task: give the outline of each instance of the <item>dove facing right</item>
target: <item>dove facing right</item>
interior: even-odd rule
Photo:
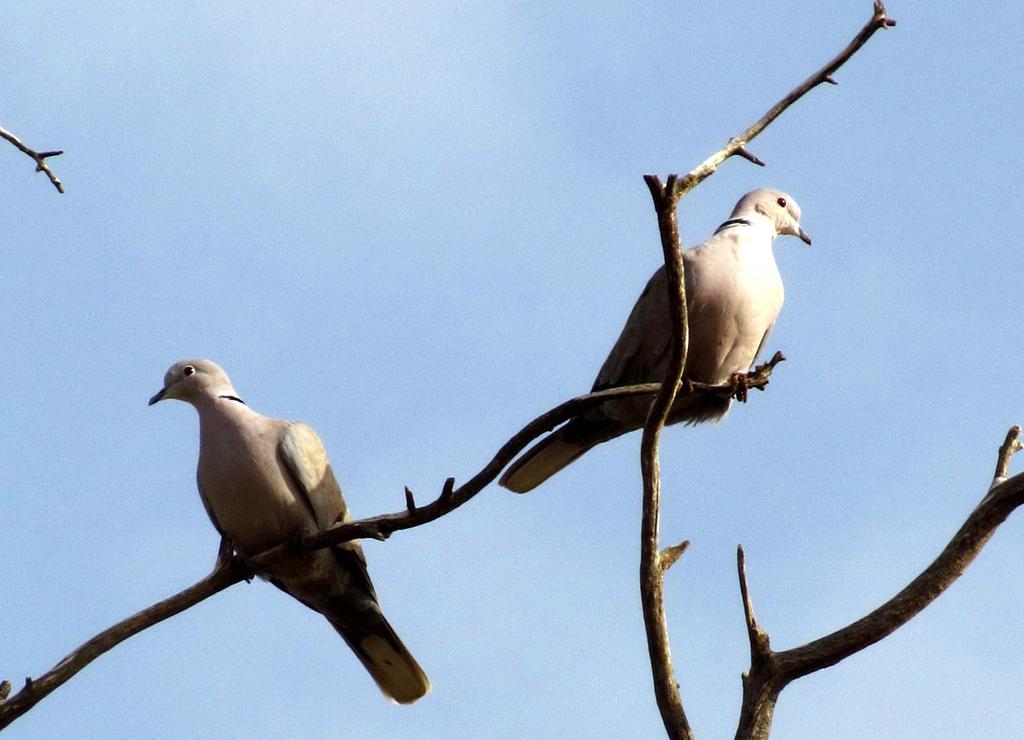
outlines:
[[[687,360],[683,378],[715,385],[751,368],[779,314],[784,298],[783,285],[774,258],[772,243],[777,235],[793,235],[810,245],[811,239],[800,226],[801,209],[788,194],[772,189],[758,189],[743,195],[729,216],[705,242],[683,253],[689,331]],[[649,396],[608,401],[571,419],[515,460],[502,477],[499,484],[517,493],[528,492],[599,444],[643,426],[652,400]],[[663,265],[652,277],[636,303],[620,335],[597,376],[592,391],[635,384],[661,382],[666,375],[670,348],[670,321],[666,270]],[[678,395],[666,423],[697,423],[722,418],[730,406],[731,399],[705,394]]]

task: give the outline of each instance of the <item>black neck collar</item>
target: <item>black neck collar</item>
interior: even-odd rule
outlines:
[[[724,222],[718,227],[714,233],[716,234],[725,229],[732,226],[738,225],[751,226],[752,224],[749,220],[742,218],[733,218],[735,219],[730,219]]]
[[[243,404],[241,405],[246,405],[244,401],[240,398],[236,396],[223,394],[225,395],[219,395],[218,398],[224,399],[237,402]]]

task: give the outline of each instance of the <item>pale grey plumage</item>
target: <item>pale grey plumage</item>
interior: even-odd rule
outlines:
[[[256,413],[241,401],[223,370],[208,360],[186,360],[169,368],[162,389],[149,403],[169,398],[186,401],[196,408],[200,421],[200,448],[197,472],[198,490],[211,521],[232,547],[249,556],[299,535],[312,533],[350,517],[321,440],[308,424],[271,419]],[[350,542],[288,558],[259,575],[311,608],[323,614],[348,643],[385,694],[401,704],[415,701],[429,690],[429,680],[381,613],[359,542]]]
[[[771,247],[777,235],[796,235],[810,245],[810,239],[800,226],[800,208],[786,193],[760,188],[742,197],[725,223],[700,245],[683,253],[690,333],[685,378],[706,383],[721,383],[751,367],[780,311],[785,293]],[[529,491],[600,443],[643,426],[651,399],[638,397],[607,402],[575,418],[536,444],[511,464],[499,483],[519,493]],[[634,307],[620,335],[597,376],[592,390],[661,381],[667,372],[670,331],[666,269],[662,266],[652,277]],[[667,423],[694,423],[721,418],[729,408],[730,400],[706,395],[678,396]]]

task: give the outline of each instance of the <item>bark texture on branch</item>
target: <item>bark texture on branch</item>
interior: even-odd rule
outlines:
[[[641,600],[656,699],[667,734],[674,740],[690,740],[693,734],[685,714],[671,656],[664,607],[664,574],[679,555],[669,560],[662,557],[659,541],[660,497],[661,486],[659,456],[659,440],[683,375],[688,347],[688,325],[684,272],[676,213],[677,197],[673,195],[676,177],[672,174],[664,187],[657,176],[645,176],[657,212],[661,241],[668,279],[671,324],[670,355],[667,371],[660,390],[652,403],[643,431],[641,443],[641,467],[643,482],[640,570]]]

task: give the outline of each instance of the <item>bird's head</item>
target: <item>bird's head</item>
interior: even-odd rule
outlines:
[[[226,373],[212,361],[200,359],[190,359],[181,361],[171,366],[166,373],[162,389],[149,400],[149,406],[166,399],[175,399],[194,404],[201,399],[222,397],[239,400]]]
[[[774,226],[776,235],[790,235],[798,237],[807,244],[811,245],[811,237],[800,227],[801,209],[793,198],[787,194],[777,190],[762,188],[750,192],[743,196],[734,209],[733,217],[749,216],[756,213],[770,221]]]

